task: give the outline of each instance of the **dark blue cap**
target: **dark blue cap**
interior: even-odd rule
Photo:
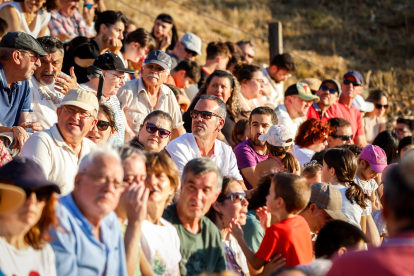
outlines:
[[[11,161],[0,168],[0,182],[5,181],[12,181],[14,185],[19,187],[23,189],[36,190],[40,188],[47,187],[51,187],[53,191],[60,194],[60,189],[57,184],[47,180],[43,173],[42,168],[34,161],[30,159],[26,158],[16,157]]]
[[[362,85],[364,84],[362,75],[357,71],[350,71],[346,73],[343,78],[345,79],[348,76],[353,76],[356,80],[356,81]]]
[[[171,70],[172,61],[170,56],[164,52],[160,50],[155,50],[150,52],[144,62],[144,64],[153,63],[157,64],[161,66],[166,70]]]

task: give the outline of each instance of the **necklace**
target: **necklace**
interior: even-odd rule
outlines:
[[[25,13],[24,14],[25,18],[28,25],[30,25],[33,21],[36,15],[36,13],[31,19],[28,17],[30,16]]]

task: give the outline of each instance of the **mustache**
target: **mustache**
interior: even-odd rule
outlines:
[[[201,126],[205,128],[206,126],[207,125],[202,122],[195,122],[194,124],[193,122],[193,126]]]
[[[159,76],[155,74],[150,73],[146,76],[149,77],[153,77],[157,79],[158,80],[159,80]]]
[[[42,73],[42,76],[51,76],[55,77],[55,73],[53,72],[49,72],[51,73]]]

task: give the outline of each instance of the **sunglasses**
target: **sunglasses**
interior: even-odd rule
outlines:
[[[95,4],[86,4],[85,7],[90,10],[94,5]]]
[[[217,201],[221,202],[227,199],[232,199],[230,200],[234,203],[243,202],[246,197],[246,193],[233,193],[233,194],[221,197],[218,198]]]
[[[406,129],[400,128],[395,128],[395,132],[400,133],[398,134],[409,133],[412,131]]]
[[[350,136],[346,135],[329,135],[334,138],[339,138],[343,141],[348,141],[350,139],[352,140],[353,139],[353,135],[348,135]]]
[[[157,132],[158,130],[158,134],[160,138],[164,139],[170,136],[171,132],[171,131],[161,128],[157,127],[155,124],[149,123],[147,121],[146,126],[146,131],[151,134],[153,134]]]
[[[106,131],[111,124],[110,122],[104,121],[99,120],[96,125],[98,129],[98,130],[102,131]]]
[[[24,190],[26,194],[26,198],[29,198],[33,192],[34,193],[35,193],[37,200],[38,201],[48,201],[52,193],[50,189],[47,187],[33,191],[35,190],[24,189]]]
[[[388,107],[388,105],[375,104],[375,107],[378,109],[383,109],[381,108],[387,109]]]
[[[345,79],[343,82],[345,85],[349,85],[352,84],[354,86],[361,86],[361,84],[357,82]]]
[[[214,116],[221,118],[223,118],[222,117],[212,112],[206,111],[191,110],[190,113],[191,118],[195,119],[199,116],[197,115],[201,115],[201,118],[207,120],[211,119],[213,115]]]
[[[192,56],[192,57],[197,56],[197,53],[196,52],[186,48],[184,44],[182,42],[181,45],[183,45],[186,53]]]
[[[29,55],[30,59],[30,61],[36,63],[37,61],[40,57],[36,55],[32,55],[31,53],[26,51],[21,51],[21,50],[18,52],[24,53]]]
[[[325,85],[321,85],[320,89],[324,91],[329,91],[330,94],[334,94],[339,92],[337,91],[336,90],[329,87]]]

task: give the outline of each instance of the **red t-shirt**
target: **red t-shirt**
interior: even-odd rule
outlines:
[[[281,254],[286,260],[286,266],[295,266],[301,264],[307,264],[312,262],[312,244],[310,230],[309,226],[305,219],[301,215],[296,215],[295,217],[286,219],[267,228],[265,235],[259,249],[255,255],[260,258],[267,261],[272,257]]]
[[[414,275],[414,231],[403,233],[389,239],[379,247],[365,251],[354,252],[349,254],[344,255],[335,259],[332,267],[327,276],[363,275],[366,276],[410,276]]]
[[[328,121],[327,112],[325,112],[324,116],[321,118],[320,119],[319,113],[312,104],[309,108],[307,114],[307,119],[313,118],[321,121],[324,122]]]
[[[328,117],[331,118],[342,118],[348,121],[351,125],[354,137],[354,139],[358,136],[364,135],[364,129],[362,124],[362,120],[360,111],[353,106],[349,108],[344,105],[340,102],[338,102],[338,103],[331,106],[326,112]]]

